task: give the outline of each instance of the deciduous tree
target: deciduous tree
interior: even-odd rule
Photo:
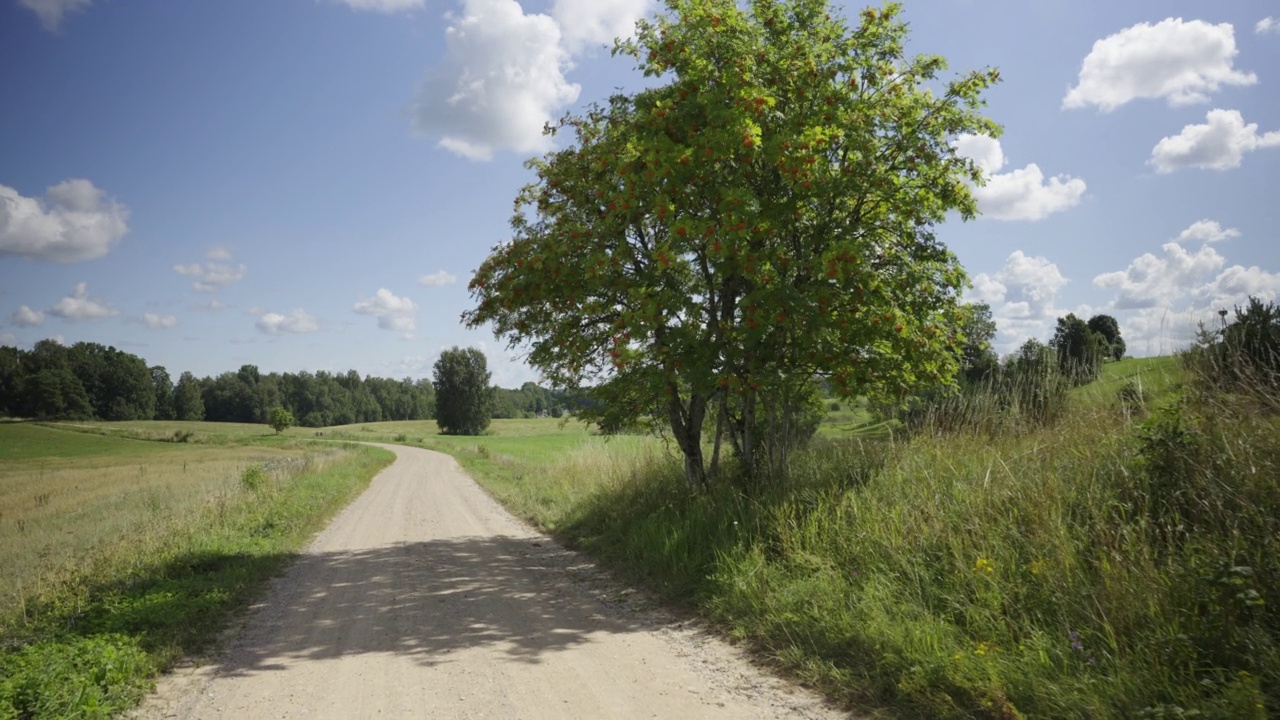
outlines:
[[[530,348],[528,360],[559,388],[593,387],[597,407],[634,416],[659,411],[684,455],[687,478],[697,486],[709,480],[701,442],[704,419],[713,418],[715,455],[725,432],[749,468],[754,467],[756,417],[761,408],[799,395],[816,374],[840,394],[900,398],[907,390],[948,382],[957,369],[958,298],[966,276],[953,255],[936,240],[932,229],[952,211],[967,219],[977,212],[969,183],[982,181],[980,169],[953,149],[957,134],[998,134],[999,128],[979,113],[981,92],[998,79],[993,69],[939,81],[946,62],[939,56],[905,57],[906,27],[895,4],[865,11],[852,25],[819,0],[666,0],[667,14],[638,25],[635,39],[620,43],[615,51],[631,55],[654,87],[564,119],[552,130],[572,133],[570,146],[529,163],[538,178],[518,194],[510,241],[495,248],[470,282],[477,307],[463,315],[468,326],[491,325],[498,336]]]
[[[490,377],[485,356],[476,348],[460,348],[456,346],[441,353],[433,368],[437,423],[442,433],[449,435],[478,435],[488,427],[491,418],[494,394],[490,384]]]

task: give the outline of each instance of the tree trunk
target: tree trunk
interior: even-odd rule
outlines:
[[[706,486],[708,480],[705,467],[701,443],[702,422],[704,418],[708,397],[697,394],[690,395],[687,408],[680,400],[678,394],[673,392],[668,403],[668,414],[673,434],[684,456],[686,478],[691,486],[700,489]]]

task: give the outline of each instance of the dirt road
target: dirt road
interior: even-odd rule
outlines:
[[[278,581],[218,662],[166,676],[139,715],[148,718],[844,718],[810,694],[759,672],[732,647],[635,598],[581,558],[524,527],[481,491],[446,454],[387,445],[399,458],[315,540],[303,557]]]

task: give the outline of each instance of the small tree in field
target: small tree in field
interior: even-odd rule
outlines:
[[[687,479],[696,486],[709,481],[726,434],[749,473],[770,465],[755,458],[783,435],[761,434],[758,416],[783,416],[818,375],[839,395],[898,399],[912,389],[948,382],[956,373],[963,269],[931,231],[951,210],[968,219],[977,211],[968,182],[981,182],[981,171],[953,149],[960,133],[998,135],[998,127],[978,113],[981,92],[998,78],[994,71],[966,74],[948,83],[934,83],[945,62],[938,56],[904,57],[906,29],[896,4],[865,10],[852,27],[820,0],[666,0],[667,14],[637,25],[636,39],[618,43],[615,52],[629,54],[655,86],[563,120],[556,129],[573,133],[571,146],[529,163],[539,176],[517,196],[512,240],[495,248],[469,286],[479,305],[463,316],[470,327],[490,323],[499,337],[531,347],[528,360],[558,387],[591,387],[596,404],[580,413],[588,420],[596,407],[637,417],[658,412],[684,455]],[[711,470],[702,453],[704,420],[714,434]]]
[[[282,407],[277,406],[270,410],[268,418],[269,425],[279,434],[296,424],[295,418],[290,411]]]
[[[433,367],[436,398],[436,421],[442,433],[448,435],[479,435],[488,427],[493,410],[494,396],[485,357],[478,349],[454,347],[443,352]]]

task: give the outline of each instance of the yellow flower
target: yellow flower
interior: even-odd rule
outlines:
[[[989,559],[980,557],[977,560],[974,567],[975,571],[991,574],[995,571],[992,563]]]
[[[1044,567],[1044,560],[1035,560],[1030,564],[1029,568],[1033,575],[1039,575],[1043,571]]]
[[[990,646],[988,642],[979,642],[976,647],[974,651],[975,655],[982,656],[986,655],[990,650]]]

